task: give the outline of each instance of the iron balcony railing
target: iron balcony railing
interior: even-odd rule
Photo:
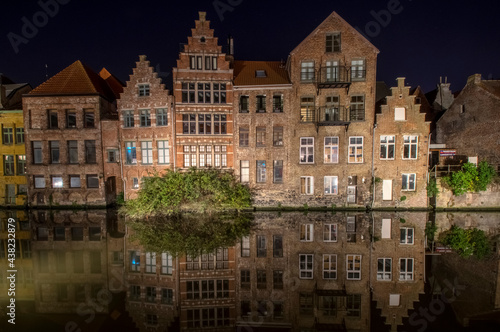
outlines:
[[[351,122],[349,109],[343,106],[323,106],[316,109],[316,118],[319,125],[343,125],[347,122]]]
[[[349,86],[351,81],[350,68],[345,66],[322,66],[319,70],[317,80],[318,87],[323,88],[333,88],[337,87],[341,88]]]

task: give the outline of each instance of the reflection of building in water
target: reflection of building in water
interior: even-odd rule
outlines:
[[[29,222],[25,211],[7,210],[2,210],[0,213],[0,260],[2,268],[0,270],[0,301],[9,300],[8,291],[10,284],[8,278],[7,270],[17,270],[16,277],[16,282],[15,297],[16,301],[30,300],[34,300],[34,289],[33,264],[31,244],[31,231]],[[15,227],[15,260],[8,260],[9,248],[8,218],[13,218],[16,220]],[[7,268],[12,261],[15,268]]]
[[[414,308],[413,303],[419,301],[419,295],[424,293],[425,237],[424,233],[426,222],[428,217],[426,212],[404,214],[387,212],[378,212],[373,215],[374,226],[372,250],[370,285],[372,289],[372,298],[376,303],[376,308],[381,311],[381,316],[385,318],[386,324],[391,326],[392,331],[396,331],[398,325],[402,325],[403,318],[408,316],[408,311]]]
[[[193,331],[202,328],[211,328],[217,331],[233,331],[235,324],[235,274],[236,268],[234,247],[217,249],[214,253],[205,253],[195,257],[189,255],[179,258],[180,327],[180,331]]]
[[[33,257],[35,288],[35,308],[38,313],[74,313],[78,310],[93,310],[98,313],[109,313],[108,270],[106,215],[106,210],[92,211],[77,211],[39,210],[30,212],[30,219],[33,232]]]
[[[287,330],[312,330],[321,331],[340,330],[369,330],[370,304],[369,286],[370,270],[370,239],[368,231],[369,219],[365,214],[340,214],[312,213],[305,216],[301,213],[278,214],[257,214],[257,230],[237,246],[238,262],[237,302],[237,326],[256,328],[269,328]]]
[[[432,278],[429,282],[433,294],[438,298],[444,290],[445,297],[453,299],[449,301],[458,322],[464,326],[469,326],[479,328],[484,327],[489,321],[495,321],[497,325],[500,324],[500,260],[498,256],[500,252],[498,217],[498,213],[477,212],[473,213],[456,213],[436,214],[437,238],[439,234],[448,230],[454,225],[466,229],[477,228],[485,232],[487,236],[493,236],[493,248],[497,257],[480,260],[476,258],[463,259],[455,253],[443,253],[439,256],[433,256],[430,272]]]
[[[142,331],[160,328],[164,329],[170,326],[174,323],[174,319],[179,315],[178,304],[178,270],[176,266],[177,260],[168,253],[158,253],[146,251],[143,246],[131,240],[133,234],[129,228],[126,235],[124,250],[125,266],[125,285],[127,290],[126,309],[137,327]]]

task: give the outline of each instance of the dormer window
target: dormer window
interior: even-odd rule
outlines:
[[[148,96],[150,95],[150,85],[148,84],[139,84],[138,87],[138,93],[139,97]]]
[[[256,70],[255,73],[255,77],[260,78],[266,78],[267,76],[267,74],[265,70]]]

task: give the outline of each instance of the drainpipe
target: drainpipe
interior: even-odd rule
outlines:
[[[126,184],[123,171],[123,165],[122,152],[121,139],[120,134],[119,127],[117,127],[118,137],[118,145],[120,160],[119,158],[120,168],[120,173],[122,182],[124,198],[123,198],[125,202],[126,200]],[[120,126],[120,123],[118,123],[118,126]]]
[[[429,185],[430,178],[429,171],[428,166],[429,168],[429,160],[431,156],[430,153],[430,145],[432,133],[429,133],[428,140],[427,152],[426,171],[427,185]],[[430,201],[430,197],[427,196],[427,206],[429,206]],[[436,200],[436,204],[437,206],[437,202]]]
[[[376,122],[373,127],[372,144],[372,171],[371,169],[372,175],[372,182],[373,186],[372,199],[372,208],[373,208],[375,200],[375,187],[376,183],[375,182],[374,165],[375,147],[375,131],[377,127],[377,126]]]
[[[172,95],[171,111],[172,125],[172,147],[173,165],[173,169],[175,172],[176,168],[176,139],[175,130],[176,122],[174,106],[175,108],[175,95]]]

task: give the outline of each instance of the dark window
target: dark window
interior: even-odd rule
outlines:
[[[101,252],[99,251],[90,251],[90,272],[93,273],[100,273],[102,272],[101,259]]]
[[[71,237],[72,241],[83,241],[83,227],[72,227],[71,230]]]
[[[18,128],[16,128],[16,144],[24,144],[25,141],[24,136],[24,128],[22,127]]]
[[[281,235],[277,235],[273,236],[273,257],[283,257],[283,240]]]
[[[98,176],[94,174],[95,175],[88,175],[86,176],[87,184],[87,188],[99,188],[99,181]]]
[[[49,111],[48,112],[48,128],[51,129],[57,129],[58,127],[58,115],[57,111],[53,110]]]
[[[148,84],[139,84],[138,87],[138,94],[140,97],[145,96],[149,96],[150,94],[150,85]]]
[[[76,112],[74,111],[67,111],[66,118],[67,124],[67,128],[76,128],[76,123],[77,121],[76,116]]]
[[[273,146],[283,146],[283,128],[282,126],[278,126],[273,128]]]
[[[273,161],[273,182],[276,183],[282,183],[283,181],[283,161],[281,160],[277,160]]]
[[[3,156],[4,164],[4,175],[10,176],[8,175],[14,175],[14,156],[12,155],[5,155]]]
[[[281,270],[274,270],[273,273],[273,288],[276,289],[283,289],[283,271]]]
[[[42,153],[42,142],[40,141],[32,141],[33,159],[33,163],[36,164],[40,164],[43,162]]]
[[[249,109],[249,96],[240,96],[240,107],[239,109],[240,113],[248,113]]]
[[[89,227],[89,241],[100,241],[101,239],[101,228],[99,227]]]
[[[60,163],[60,156],[59,141],[49,141],[51,157],[51,163]]]
[[[168,124],[168,116],[167,109],[161,108],[163,109],[157,109],[156,112],[156,126],[167,126]]]
[[[130,127],[134,127],[134,111],[132,110],[128,110],[130,111],[123,111],[123,113],[124,127],[128,128]]]
[[[93,164],[97,162],[96,157],[96,148],[95,141],[93,140],[85,140],[85,155],[86,163],[91,164]]]
[[[249,129],[240,127],[239,132],[239,146],[241,147],[245,147],[249,146]]]
[[[258,236],[257,237],[257,257],[266,257],[267,251],[266,237],[264,235],[260,235]]]
[[[257,127],[256,130],[256,147],[265,147],[266,143],[266,128],[264,127]]]
[[[257,270],[257,288],[260,289],[266,289],[267,287],[266,271],[264,270]]]
[[[57,241],[65,241],[65,227],[57,226],[58,227],[54,227],[54,240]]]
[[[241,274],[240,272],[241,278],[241,288],[244,289],[250,289],[250,270],[241,270]]]
[[[8,145],[13,144],[13,128],[3,128],[3,144]]]
[[[256,98],[256,112],[259,113],[265,113],[266,111],[266,96],[264,95],[258,95]]]
[[[68,146],[68,160],[70,164],[77,164],[78,162],[78,142],[75,140],[71,140],[67,142]]]
[[[85,112],[84,117],[84,124],[85,128],[94,128],[95,126],[95,117],[94,112]]]
[[[278,113],[284,112],[283,111],[283,96],[281,95],[274,95],[273,98],[273,112]]]
[[[150,127],[151,125],[151,117],[150,110],[140,110],[140,126],[143,127]]]
[[[26,173],[26,155],[17,155],[17,165],[16,174],[19,175],[25,175]]]
[[[326,52],[340,52],[341,50],[341,36],[340,32],[336,32],[338,33],[331,33],[326,35]]]

